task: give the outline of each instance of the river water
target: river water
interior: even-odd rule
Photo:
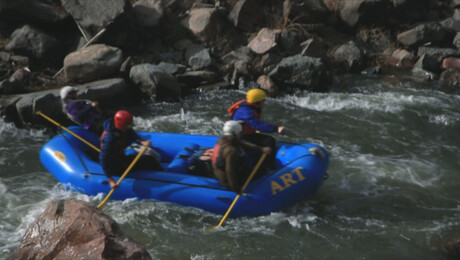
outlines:
[[[319,143],[331,153],[329,177],[313,197],[281,212],[259,217],[228,219],[222,228],[211,234],[205,234],[205,230],[217,224],[221,217],[201,210],[155,201],[108,201],[103,211],[116,220],[127,234],[145,246],[153,258],[162,259],[429,259],[450,259],[436,247],[450,237],[460,233],[460,95],[438,91],[432,83],[415,83],[405,80],[357,77],[344,79],[328,94],[300,92],[275,99],[267,99],[263,120],[287,126],[287,136],[275,136],[282,141]],[[91,197],[68,191],[49,174],[40,163],[38,156],[41,147],[51,136],[46,130],[19,129],[0,121],[0,246],[0,259],[6,258],[16,250],[27,228],[52,200],[74,198],[98,204],[103,195]],[[185,98],[182,104],[146,103],[142,112],[135,120],[137,130],[217,135],[227,117],[225,111],[232,103],[243,98],[246,90],[224,90],[193,95]]]

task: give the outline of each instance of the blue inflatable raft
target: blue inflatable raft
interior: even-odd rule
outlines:
[[[185,206],[199,208],[217,214],[224,215],[237,194],[221,186],[215,178],[189,174],[187,165],[188,159],[193,150],[213,147],[218,137],[212,136],[166,133],[138,132],[143,139],[152,141],[153,147],[161,156],[165,171],[132,171],[123,180],[118,189],[113,192],[111,199],[123,200],[128,198],[149,199],[175,203]],[[295,144],[291,143],[277,142],[276,163],[277,169],[262,177],[251,181],[233,209],[229,216],[234,217],[263,215],[281,210],[307,198],[316,192],[325,178],[329,160],[328,153],[324,148],[314,144],[302,143]],[[71,188],[89,195],[95,195],[110,192],[110,187],[99,163],[94,159],[96,151],[69,133],[65,132],[54,137],[43,146],[40,152],[40,158],[42,163],[51,174],[61,183],[70,184]],[[99,141],[96,135],[79,127],[69,127],[71,131],[99,148]],[[311,154],[312,147],[318,147],[319,153]]]

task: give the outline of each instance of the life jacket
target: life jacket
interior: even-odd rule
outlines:
[[[130,144],[127,144],[127,136],[125,135],[121,135],[121,138],[116,138],[117,140],[117,144],[118,150],[116,154],[116,156],[120,156],[124,155],[124,152],[125,148]],[[106,130],[104,130],[101,135],[100,140],[100,145],[101,149],[103,145],[103,139],[106,134],[110,132]],[[112,132],[112,134],[116,136],[116,134]]]
[[[262,113],[261,110],[261,106],[257,104],[248,102],[249,101],[244,100],[240,100],[228,108],[228,112],[232,120],[233,116],[237,110],[241,107],[250,107],[257,119],[260,119]],[[257,131],[250,126],[246,123],[243,123],[243,135],[253,134]]]
[[[213,149],[213,151],[211,159],[212,165],[219,169],[223,171],[225,171],[225,161],[223,157],[223,150],[224,148],[233,143],[229,140],[222,139],[216,143]],[[238,144],[238,148],[240,151],[240,157],[244,159],[245,155],[243,150]]]

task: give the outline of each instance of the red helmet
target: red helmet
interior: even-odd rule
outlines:
[[[119,112],[118,110],[114,116],[114,123],[116,128],[121,129],[125,128],[127,126],[132,124],[133,122],[133,115],[127,111],[123,110],[120,110]]]

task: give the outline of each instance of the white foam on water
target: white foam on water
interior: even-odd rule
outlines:
[[[45,134],[45,129],[18,129],[15,125],[11,123],[7,123],[0,119],[0,143],[6,142],[10,142],[14,140],[21,140],[26,139],[24,140],[35,139],[45,140],[48,138]]]
[[[392,113],[396,113],[400,112],[409,106],[422,105],[433,107],[447,107],[437,97],[416,96],[408,94],[388,92],[378,92],[373,94],[351,93],[311,93],[305,96],[290,95],[280,99],[280,100],[300,107],[318,111],[335,111],[356,109],[368,112],[375,112],[373,111]]]
[[[135,123],[135,130],[140,131],[173,132],[193,134],[212,135],[220,135],[222,127],[224,123],[220,118],[214,117],[210,119],[208,118],[206,113],[194,112],[186,112],[185,116],[187,120],[183,119],[184,115],[180,114],[173,114],[162,116],[158,116],[151,118],[147,118],[135,117],[134,121]]]
[[[444,126],[448,126],[453,125],[459,122],[460,122],[460,115],[444,114],[433,114],[429,116],[428,121],[430,123],[437,125]]]

